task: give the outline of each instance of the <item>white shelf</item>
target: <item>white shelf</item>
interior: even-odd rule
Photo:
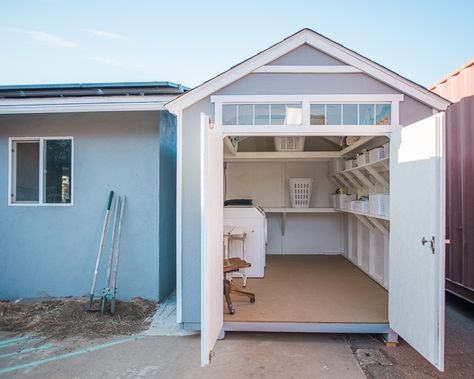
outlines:
[[[387,157],[370,163],[352,168],[332,173],[332,175],[339,174],[347,173],[350,172],[357,171],[368,168],[383,168],[388,169],[389,165],[389,157]]]
[[[324,207],[318,208],[289,208],[269,207],[265,207],[263,208],[266,213],[334,213],[337,211],[333,208],[322,208]]]
[[[356,211],[348,209],[339,208],[335,208],[336,211],[344,212],[354,214],[365,216],[371,218],[381,219],[383,220],[390,221],[390,217],[389,217],[382,215],[373,214],[369,213]]]

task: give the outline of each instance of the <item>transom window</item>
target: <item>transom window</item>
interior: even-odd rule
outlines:
[[[391,125],[391,104],[384,103],[374,104],[310,104],[310,124],[313,125]]]
[[[224,104],[222,110],[222,121],[223,125],[302,125],[302,103],[284,104],[276,103],[278,104]]]
[[[37,205],[72,204],[73,141],[71,137],[64,138],[52,137],[48,138],[37,137],[33,138],[11,138],[11,151],[10,204]]]

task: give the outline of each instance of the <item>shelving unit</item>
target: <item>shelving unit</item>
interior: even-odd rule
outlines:
[[[343,185],[355,192],[358,188],[364,188],[373,193],[376,189],[376,186],[381,186],[384,192],[389,192],[389,182],[388,178],[384,177],[384,173],[389,172],[389,158],[387,157],[377,161],[369,163],[356,167],[336,172],[330,174],[339,185]]]
[[[319,213],[323,214],[332,213],[337,213],[336,209],[327,207],[325,208],[322,207],[318,208],[295,208],[281,207],[283,208],[277,207],[266,207],[268,208],[263,208],[266,213],[276,213],[281,214],[281,227],[282,235],[285,236],[286,224],[286,214],[289,213],[297,214],[306,213],[312,214]]]
[[[348,209],[340,208],[334,208],[335,211],[343,212],[363,216],[370,218],[385,220],[386,221],[390,221],[390,217],[382,215],[373,214],[369,213],[356,211]]]
[[[265,207],[267,208],[263,208],[266,213],[334,213],[336,212],[335,208],[322,208],[324,207],[316,208],[289,208],[269,207]]]

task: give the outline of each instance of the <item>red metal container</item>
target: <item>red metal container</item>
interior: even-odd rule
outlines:
[[[431,90],[453,102],[447,109],[446,122],[446,167],[447,185],[446,236],[451,241],[446,250],[446,289],[451,292],[474,303],[474,59],[467,63],[435,84]]]

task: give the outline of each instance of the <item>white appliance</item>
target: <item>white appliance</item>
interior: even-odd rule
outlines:
[[[264,277],[265,259],[267,236],[267,223],[265,213],[262,208],[255,206],[226,206],[224,209],[224,230],[228,231],[234,229],[248,231],[245,241],[245,255],[243,258],[242,249],[242,241],[233,241],[230,248],[229,253],[229,257],[238,257],[243,259],[252,264],[250,268],[246,269],[246,277],[260,278]],[[241,276],[241,273],[235,273],[235,276]]]

